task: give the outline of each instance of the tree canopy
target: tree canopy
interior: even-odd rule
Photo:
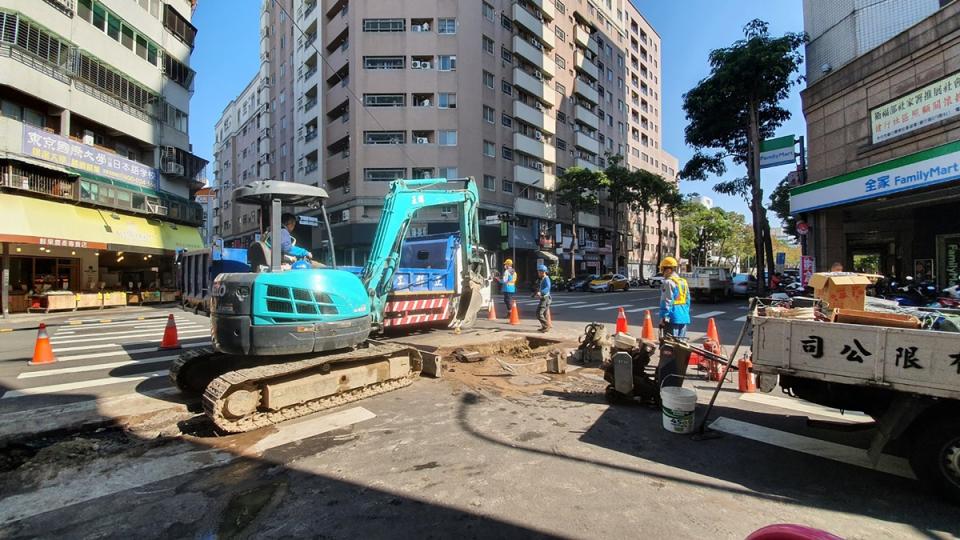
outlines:
[[[581,211],[597,208],[598,202],[598,192],[607,185],[608,181],[603,172],[577,167],[570,167],[561,175],[557,179],[555,193],[558,203],[566,206],[571,210],[572,241],[570,248],[570,277],[576,275],[575,255],[578,242],[578,216]]]

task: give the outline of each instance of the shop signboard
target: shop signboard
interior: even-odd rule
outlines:
[[[960,116],[960,73],[955,73],[871,110],[871,128],[873,144],[879,143],[951,117]]]
[[[59,164],[72,169],[122,181],[137,186],[155,190],[159,188],[157,170],[141,163],[96,148],[32,126],[23,124],[22,152],[33,157]]]
[[[792,214],[852,203],[857,201],[889,196],[894,193],[923,188],[960,179],[960,140],[881,163],[840,176],[795,187],[790,192],[790,210]]]
[[[813,256],[805,255],[801,257],[800,275],[802,287],[806,287],[815,271],[815,259]]]
[[[761,142],[760,167],[765,168],[795,163],[795,139],[794,134],[773,139],[766,140]]]

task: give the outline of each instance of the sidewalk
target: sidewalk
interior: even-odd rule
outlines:
[[[0,317],[0,333],[23,330],[36,330],[41,322],[50,327],[55,326],[83,324],[90,322],[111,322],[124,320],[158,318],[166,317],[170,310],[178,308],[178,304],[174,303],[140,306],[125,306],[102,309],[97,309],[43,313],[24,313],[10,314],[5,318]]]

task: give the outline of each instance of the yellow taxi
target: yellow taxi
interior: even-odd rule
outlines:
[[[592,292],[610,292],[619,290],[622,291],[629,291],[629,280],[624,276],[620,274],[605,274],[590,282],[589,289]]]

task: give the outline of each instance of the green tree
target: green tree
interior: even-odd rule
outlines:
[[[668,216],[675,216],[683,202],[683,198],[675,184],[666,180],[662,177],[658,177],[660,180],[655,187],[653,194],[653,201],[656,213],[658,235],[657,260],[662,262],[663,256],[663,246],[664,232],[662,226],[662,222],[664,214]]]
[[[801,236],[797,233],[795,217],[790,212],[789,195],[789,191],[792,186],[791,181],[791,176],[787,175],[777,186],[770,195],[770,204],[769,208],[774,212],[780,220],[785,234],[792,236],[799,242]]]
[[[709,174],[721,175],[726,172],[725,159],[732,158],[734,162],[747,167],[747,177],[718,183],[715,188],[718,192],[739,194],[750,202],[754,234],[754,248],[757,266],[773,272],[772,245],[760,181],[760,143],[771,136],[791,116],[789,111],[780,106],[780,102],[788,97],[791,87],[801,81],[795,76],[802,62],[801,48],[807,37],[801,33],[788,33],[781,37],[770,37],[767,23],[755,19],[745,26],[743,39],[726,48],[712,50],[709,56],[710,74],[684,96],[684,108],[689,123],[685,130],[686,142],[697,149],[695,154],[684,166],[680,176],[687,179],[705,180]],[[760,283],[761,295],[765,290],[765,283]]]
[[[570,251],[570,277],[573,278],[576,274],[576,268],[575,257],[578,244],[578,216],[581,211],[597,208],[598,202],[597,192],[607,184],[606,176],[601,172],[578,167],[571,167],[558,177],[555,192],[559,204],[567,206],[571,212],[572,240]]]
[[[720,258],[726,243],[734,232],[734,224],[729,216],[732,212],[728,213],[719,208],[708,209],[691,198],[686,198],[680,206],[680,211],[683,216],[680,229],[680,237],[681,255],[689,259],[692,264],[699,266],[710,266],[711,262],[708,258],[709,253]]]
[[[620,210],[622,206],[632,207],[640,197],[639,178],[628,169],[622,165],[623,156],[606,153],[608,164],[604,172],[606,179],[605,185],[609,199],[613,205],[613,223],[614,235],[612,247],[612,255],[615,274],[620,272],[619,264]]]
[[[640,235],[641,239],[640,248],[640,278],[644,279],[644,267],[647,233],[647,220],[649,215],[653,210],[654,195],[667,181],[662,177],[652,172],[642,169],[630,173],[634,176],[632,182],[636,185],[637,195],[630,208],[641,216],[641,224]]]

